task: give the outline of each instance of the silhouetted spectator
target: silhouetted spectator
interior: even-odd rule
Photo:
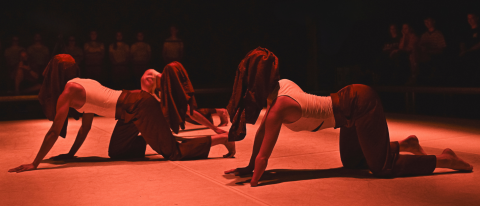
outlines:
[[[144,42],[144,36],[143,32],[138,32],[136,36],[137,38],[137,42],[132,45],[130,50],[131,52],[132,61],[133,67],[134,79],[137,80],[141,78],[145,71],[149,68],[149,64],[151,57],[151,49],[150,45]]]
[[[399,67],[398,56],[399,43],[401,38],[398,31],[396,24],[390,24],[388,32],[389,34],[387,40],[383,43],[382,53],[380,57],[377,61],[378,65],[374,72],[373,79],[374,83],[387,84],[399,84],[394,80],[398,80]]]
[[[480,34],[479,19],[478,15],[470,12],[467,16],[468,24],[469,22],[470,27],[469,31],[465,34],[460,44],[460,57],[462,69],[461,73],[462,75],[461,77],[462,81],[457,83],[459,83],[463,86],[479,86],[480,84],[479,79],[480,81]]]
[[[24,48],[19,45],[19,39],[17,36],[13,36],[12,39],[12,43],[10,47],[6,49],[4,54],[6,62],[6,68],[7,66],[6,73],[8,75],[12,75],[13,70],[17,67],[20,60],[20,51],[25,50]]]
[[[37,72],[32,68],[31,63],[28,52],[23,50],[18,53],[20,60],[17,65],[17,66],[13,72],[12,77],[14,80],[15,94],[35,92],[39,90],[41,85],[39,80],[41,73]]]
[[[164,41],[162,54],[165,64],[167,64],[173,61],[176,61],[181,62],[181,60],[184,54],[184,45],[182,40],[178,38],[178,30],[175,26],[171,26],[170,29],[170,37],[168,38]]]
[[[408,85],[412,85],[416,83],[416,81],[418,74],[418,67],[417,63],[418,59],[418,43],[419,39],[414,32],[412,27],[406,23],[402,25],[402,37],[399,44],[399,49],[392,51],[392,55],[396,55],[398,53],[401,65],[403,61],[408,63],[410,70],[410,76],[407,82]]]
[[[420,39],[419,44],[420,51],[419,66],[420,72],[425,74],[431,80],[437,76],[438,68],[440,65],[442,55],[446,47],[445,39],[442,33],[436,29],[435,25],[435,21],[432,17],[428,17],[424,19],[424,23],[427,29],[426,33],[423,33]]]
[[[50,55],[48,47],[47,47],[42,43],[42,39],[40,34],[38,33],[34,35],[34,44],[29,47],[28,47],[27,51],[29,56],[31,65],[30,64],[31,69],[35,71],[36,73],[41,74],[47,65],[50,59]]]
[[[65,47],[65,52],[66,54],[70,54],[74,59],[77,65],[79,65],[83,62],[84,54],[83,50],[79,47],[76,44],[76,40],[74,36],[70,36],[68,39],[68,44],[66,48]]]
[[[399,33],[398,35],[398,30],[396,25],[395,24],[391,24],[389,27],[389,31],[390,37],[384,44],[382,51],[389,54],[394,50],[397,50],[399,46],[400,38],[401,40]]]
[[[84,46],[85,68],[85,73],[84,77],[94,79],[98,81],[102,81],[103,69],[103,61],[105,53],[105,49],[103,43],[97,41],[98,36],[96,31],[91,31],[90,34],[90,41],[85,43]]]
[[[123,34],[120,32],[116,32],[116,42],[109,46],[109,54],[110,60],[112,64],[112,81],[114,88],[129,88],[131,85],[131,74],[130,70],[128,66],[129,61],[130,49],[127,44],[123,42]]]
[[[461,51],[460,56],[468,55],[466,54],[478,52],[480,48],[480,28],[478,24],[479,24],[479,17],[475,14],[472,13],[467,15],[467,19],[471,29],[470,30],[464,37],[462,40],[460,47]]]

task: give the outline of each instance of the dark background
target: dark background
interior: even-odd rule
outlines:
[[[179,35],[185,46],[185,55],[182,62],[187,70],[195,88],[232,88],[237,65],[247,52],[259,46],[266,47],[278,56],[281,78],[291,79],[306,91],[314,91],[319,94],[334,92],[346,84],[357,83],[371,84],[367,78],[352,78],[343,84],[336,82],[336,68],[357,66],[361,71],[371,67],[375,58],[381,51],[382,45],[388,34],[389,23],[411,23],[418,36],[424,32],[423,17],[432,16],[436,19],[438,29],[444,33],[447,43],[448,52],[458,54],[458,45],[462,31],[468,29],[467,12],[478,12],[480,1],[449,1],[445,0],[401,1],[370,0],[358,1],[353,0],[329,1],[256,1],[252,0],[234,1],[195,1],[191,0],[147,1],[115,0],[97,1],[66,1],[46,0],[37,2],[23,1],[12,1],[0,8],[0,39],[2,51],[9,46],[12,34],[20,37],[20,45],[26,48],[33,43],[33,35],[37,32],[42,34],[44,44],[52,51],[60,34],[64,34],[64,40],[70,35],[75,35],[78,46],[83,47],[83,43],[89,39],[88,34],[90,30],[98,30],[99,40],[106,46],[114,42],[115,31],[123,31],[125,43],[131,44],[135,42],[135,31],[145,31],[145,41],[152,46],[152,62],[151,67],[161,71],[164,65],[161,56],[162,43],[169,35],[168,27],[175,24],[180,30]],[[199,98],[199,106],[225,106],[230,95],[226,94],[211,102]],[[308,61],[315,60],[315,74],[308,70]],[[396,98],[401,102],[401,97],[382,96],[384,102]],[[401,110],[399,106],[386,109],[393,111]],[[316,52],[311,52],[312,42],[316,47]],[[435,110],[426,114],[440,114]],[[467,98],[478,99],[475,95]]]

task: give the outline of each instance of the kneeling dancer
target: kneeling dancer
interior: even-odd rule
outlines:
[[[247,54],[238,67],[232,95],[227,108],[231,118],[232,126],[229,132],[229,141],[241,141],[246,135],[246,123],[255,123],[264,104],[267,99],[267,111],[256,134],[251,158],[247,167],[232,169],[224,172],[239,175],[253,173],[250,185],[256,187],[267,166],[268,160],[273,150],[281,128],[282,124],[294,131],[316,131],[331,127],[340,128],[340,157],[345,168],[364,169],[369,169],[373,175],[380,177],[392,177],[408,175],[425,175],[433,173],[435,168],[451,168],[449,169],[471,171],[473,167],[455,155],[453,151],[447,148],[439,155],[427,155],[419,144],[417,137],[413,135],[399,142],[390,142],[387,124],[382,105],[375,91],[368,86],[356,84],[347,86],[336,93],[325,97],[308,94],[293,82],[285,79],[280,80],[278,69],[278,59],[272,52],[263,48],[258,48]],[[399,155],[400,151],[413,153],[415,155]]]
[[[49,63],[43,74],[45,79],[38,97],[48,119],[54,121],[46,135],[39,152],[32,164],[25,164],[9,170],[9,172],[19,172],[36,169],[41,161],[54,145],[59,136],[66,137],[67,116],[72,116],[78,120],[79,112],[83,112],[82,124],[74,144],[69,154],[74,155],[83,143],[92,125],[94,114],[109,117],[114,117],[127,123],[133,122],[151,148],[168,160],[179,160],[207,158],[211,145],[224,144],[230,152],[224,157],[229,157],[235,155],[235,145],[227,141],[226,135],[208,136],[185,140],[181,143],[177,142],[170,129],[178,131],[178,126],[182,124],[182,117],[175,117],[165,118],[158,101],[150,94],[141,90],[128,90],[118,91],[107,88],[94,80],[77,78],[79,71],[74,59],[70,55],[58,54]],[[188,100],[189,95],[183,95],[184,99],[176,99],[172,96],[183,96],[181,95],[171,94],[170,102],[176,102],[178,109],[186,111],[187,104],[193,102]],[[185,112],[176,112],[185,116]]]

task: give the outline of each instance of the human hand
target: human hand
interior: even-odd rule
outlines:
[[[68,154],[61,154],[57,156],[52,157],[49,159],[57,161],[62,160],[67,160],[75,158],[75,156],[67,153]]]
[[[25,165],[21,165],[15,168],[8,170],[8,172],[14,172],[18,173],[20,172],[32,170],[37,169],[35,168],[37,167],[32,164],[23,164]]]
[[[234,175],[239,176],[250,174],[254,173],[253,172],[253,168],[252,168],[248,166],[247,167],[241,168],[239,168],[228,170],[223,173],[228,174],[229,174],[233,173]]]
[[[224,130],[219,128],[217,128],[213,130],[218,134],[221,134],[226,133],[228,132]]]

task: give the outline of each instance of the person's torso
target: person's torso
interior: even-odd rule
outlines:
[[[30,56],[31,62],[36,65],[45,65],[47,62],[48,64],[49,55],[49,51],[47,47],[43,45],[39,45],[35,44],[28,48],[28,52]]]
[[[116,105],[119,97],[122,91],[118,90],[113,90],[102,85],[98,82],[92,79],[88,79],[74,78],[68,82],[73,82],[78,84],[82,86],[85,90],[86,94],[86,100],[84,105],[79,109],[76,110],[81,113],[94,113],[100,116],[111,117],[115,117]]]
[[[142,42],[138,42],[134,44],[133,44],[131,48],[131,52],[133,61],[136,62],[144,62],[148,61],[151,50],[149,45],[146,43]]]
[[[302,112],[302,117],[295,122],[288,124],[284,124],[285,126],[294,131],[317,131],[322,129],[334,127],[335,123],[333,112],[332,104],[332,100],[330,96],[318,96],[306,93],[295,83],[287,79],[283,79],[279,81],[280,88],[277,96],[288,96],[294,100],[300,105]]]
[[[122,42],[119,42],[118,45],[116,41],[117,47],[115,50],[113,44],[109,47],[109,51],[113,57],[113,62],[111,62],[115,64],[128,62],[127,61],[127,60],[129,53],[129,46],[126,44]]]

